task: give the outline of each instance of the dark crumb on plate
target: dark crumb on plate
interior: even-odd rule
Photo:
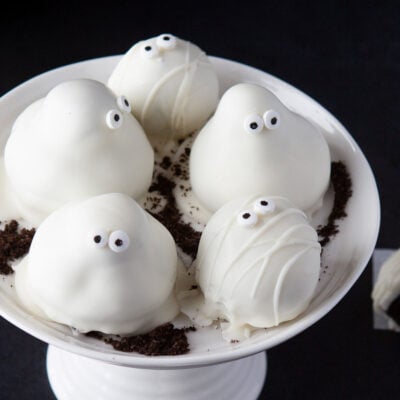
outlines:
[[[171,166],[172,162],[170,158],[171,157],[165,156],[162,161],[161,160],[160,167],[161,167],[166,170]]]
[[[158,175],[156,181],[151,186],[149,190],[151,192],[157,191],[166,198],[167,203],[163,210],[157,213],[152,213],[152,215],[168,229],[172,235],[176,243],[181,249],[185,253],[192,257],[193,260],[196,256],[201,233],[196,231],[188,224],[181,221],[182,214],[180,212],[177,207],[173,193],[173,190],[175,186],[174,182],[162,175]]]
[[[126,352],[136,352],[141,354],[150,356],[171,355],[181,355],[189,352],[189,346],[186,334],[185,332],[196,331],[196,327],[176,328],[170,323],[166,323],[145,334],[127,337],[119,337],[113,338],[107,337],[99,332],[90,332],[86,334],[86,336],[97,339],[102,340],[107,344],[112,345],[115,350]]]
[[[0,231],[0,274],[5,275],[13,274],[13,270],[10,264],[12,262],[28,253],[33,237],[35,233],[35,229],[33,228],[29,230],[25,228],[19,229],[18,221],[12,220],[5,225],[4,229]]]
[[[96,339],[101,340],[102,340],[104,336],[103,335],[101,332],[95,331],[92,331],[85,333],[85,336]]]
[[[342,219],[347,216],[346,211],[345,211],[348,201],[352,195],[352,180],[344,163],[340,161],[331,163],[331,181],[334,191],[334,202],[332,210],[328,218],[326,225],[318,227],[317,232],[321,239],[320,243],[322,247],[326,246],[330,241],[339,231],[337,221]]]
[[[240,343],[240,341],[236,339],[234,339],[230,340],[230,342],[231,344]]]

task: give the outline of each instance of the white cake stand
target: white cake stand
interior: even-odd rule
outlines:
[[[50,383],[58,399],[63,400],[91,399],[118,400],[146,399],[201,400],[209,399],[252,400],[256,399],[263,385],[266,373],[265,350],[292,337],[313,324],[333,308],[347,292],[363,271],[374,249],[379,228],[380,212],[378,193],[372,172],[363,154],[348,132],[330,113],[309,97],[286,83],[268,74],[244,65],[230,61],[211,57],[220,78],[222,91],[238,82],[254,82],[268,87],[288,106],[320,127],[329,145],[333,160],[341,160],[346,164],[353,181],[353,195],[347,207],[348,217],[340,223],[340,232],[323,252],[323,265],[329,267],[321,276],[316,295],[306,312],[298,318],[276,328],[255,332],[250,339],[234,344],[224,342],[217,328],[205,328],[189,334],[191,351],[188,355],[176,356],[148,357],[118,352],[101,342],[81,335],[75,335],[70,328],[54,323],[45,322],[30,315],[20,306],[13,287],[13,276],[0,281],[0,312],[2,316],[20,328],[49,344],[47,366]],[[25,107],[48,92],[53,86],[65,80],[77,78],[91,78],[105,82],[119,59],[119,56],[87,61],[53,70],[37,77],[19,86],[0,99],[0,150],[4,145],[14,120]],[[329,213],[329,192],[324,207],[314,220],[314,225]]]

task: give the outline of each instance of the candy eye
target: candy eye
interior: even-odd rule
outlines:
[[[148,45],[144,45],[141,49],[142,54],[147,58],[154,58],[158,56],[159,54],[158,46],[157,48],[156,46],[147,44]]]
[[[121,113],[117,110],[111,110],[107,113],[106,118],[106,122],[109,128],[112,129],[117,129],[122,125],[123,121],[123,117]]]
[[[176,39],[173,35],[169,34],[163,34],[159,36],[158,35],[156,42],[158,47],[166,50],[173,49],[176,47]]]
[[[242,226],[251,227],[255,226],[258,221],[258,218],[256,213],[252,211],[246,210],[240,213],[237,218],[238,223]]]
[[[263,120],[259,115],[255,114],[247,117],[244,122],[244,126],[245,130],[249,133],[259,133],[264,128],[264,124]]]
[[[117,104],[120,110],[126,112],[126,113],[130,113],[131,111],[131,105],[129,101],[126,97],[122,95],[117,98]]]
[[[263,117],[266,128],[271,130],[276,129],[280,126],[280,117],[279,113],[273,110],[268,110],[264,113]]]
[[[129,237],[124,231],[118,230],[111,233],[108,242],[109,246],[111,250],[117,253],[125,251],[129,246],[130,245],[130,241]]]
[[[258,213],[265,215],[271,213],[275,210],[275,204],[273,200],[265,198],[259,198],[254,204],[254,210]]]
[[[93,245],[98,248],[102,248],[106,246],[108,242],[108,233],[103,230],[96,230],[90,235],[90,239]]]

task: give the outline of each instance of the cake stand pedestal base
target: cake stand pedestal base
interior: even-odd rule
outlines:
[[[226,400],[255,400],[262,389],[266,374],[266,353],[261,353],[242,359],[221,364],[194,368],[170,369],[157,370],[151,369],[140,369],[115,365],[91,359],[61,350],[53,346],[49,346],[47,357],[47,370],[51,386],[58,400],[154,400],[207,400],[211,399]]]

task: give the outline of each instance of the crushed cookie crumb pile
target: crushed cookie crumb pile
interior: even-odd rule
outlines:
[[[10,264],[17,259],[22,257],[28,253],[35,232],[35,228],[29,229],[23,228],[19,230],[19,224],[15,219],[6,224],[3,230],[0,230],[0,274],[4,275],[8,275],[14,272]]]
[[[352,195],[352,183],[350,175],[344,163],[340,161],[338,162],[332,162],[331,167],[331,181],[334,191],[334,202],[332,210],[325,225],[318,227],[317,232],[321,239],[320,243],[322,247],[326,246],[330,241],[339,231],[337,221],[346,217],[346,207],[349,200]]]
[[[175,328],[171,323],[167,323],[156,328],[148,333],[136,336],[111,338],[106,336],[99,332],[90,332],[85,335],[100,340],[101,340],[108,344],[112,345],[115,350],[126,352],[136,352],[141,354],[150,356],[171,355],[181,355],[189,352],[189,346],[186,334],[188,332],[197,330],[193,327],[181,328]]]

